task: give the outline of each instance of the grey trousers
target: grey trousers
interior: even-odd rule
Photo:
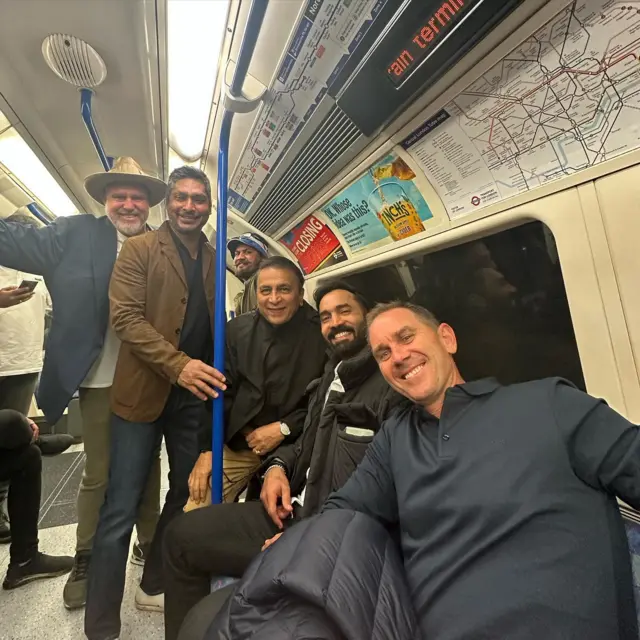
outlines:
[[[85,459],[85,465],[77,499],[77,512],[78,518],[76,551],[88,551],[92,549],[93,541],[97,527],[100,509],[104,501],[109,473],[110,443],[110,425],[111,413],[109,403],[110,388],[81,388],[79,394],[83,426],[83,436]],[[161,463],[158,451],[149,476],[143,498],[138,510],[137,531],[139,542],[146,545],[152,540],[159,517],[160,506]]]

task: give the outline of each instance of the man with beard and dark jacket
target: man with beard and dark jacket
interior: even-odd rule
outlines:
[[[330,347],[331,357],[324,374],[315,384],[309,402],[303,432],[294,443],[281,445],[262,465],[265,473],[260,501],[217,505],[186,514],[172,523],[165,537],[165,630],[167,640],[175,640],[183,620],[191,608],[209,594],[212,576],[240,577],[263,546],[289,524],[317,513],[329,494],[343,485],[364,455],[369,443],[400,398],[384,381],[366,343],[365,316],[369,305],[349,284],[336,281],[320,287],[314,297],[319,310],[322,335]],[[201,637],[217,609],[204,602],[194,610],[186,626],[204,610],[206,621],[193,620],[196,628],[202,623],[202,629],[184,630],[188,637]]]
[[[225,394],[225,432],[223,498],[224,502],[233,502],[246,487],[269,453],[284,442],[292,442],[301,433],[305,418],[307,401],[306,390],[309,383],[321,375],[326,359],[326,345],[317,329],[319,324],[318,314],[304,299],[304,280],[300,269],[289,259],[280,256],[262,260],[257,273],[257,311],[233,319],[227,324],[225,373],[227,388]],[[209,491],[211,468],[211,421],[207,420],[201,429],[200,454],[189,479],[190,500],[186,510],[210,504]]]

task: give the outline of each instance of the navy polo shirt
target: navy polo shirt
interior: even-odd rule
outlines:
[[[593,398],[560,379],[547,379],[505,387],[490,379],[455,386],[447,391],[440,420],[430,415],[421,407],[411,405],[389,419],[369,447],[365,458],[342,489],[329,498],[325,508],[347,508],[362,511],[391,527],[399,527],[406,574],[425,640],[638,640],[630,562],[625,532],[615,497],[640,508],[640,459],[638,429],[600,400]]]

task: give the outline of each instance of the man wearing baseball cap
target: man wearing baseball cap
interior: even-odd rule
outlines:
[[[227,246],[235,265],[237,277],[244,282],[244,288],[234,299],[235,312],[236,316],[253,311],[257,305],[256,285],[258,268],[262,260],[268,256],[268,248],[266,242],[257,234],[249,232],[229,240]]]

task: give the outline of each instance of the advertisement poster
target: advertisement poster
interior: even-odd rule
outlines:
[[[352,251],[362,250],[369,245],[384,239],[400,240],[424,231],[423,222],[432,218],[432,213],[414,182],[415,175],[411,168],[396,153],[387,156],[372,166],[368,172],[322,207],[322,211],[340,231]]]
[[[280,243],[289,249],[296,257],[305,275],[309,275],[316,270],[337,264],[346,260],[347,256],[337,237],[327,225],[314,215],[310,215],[292,229],[280,239]]]

